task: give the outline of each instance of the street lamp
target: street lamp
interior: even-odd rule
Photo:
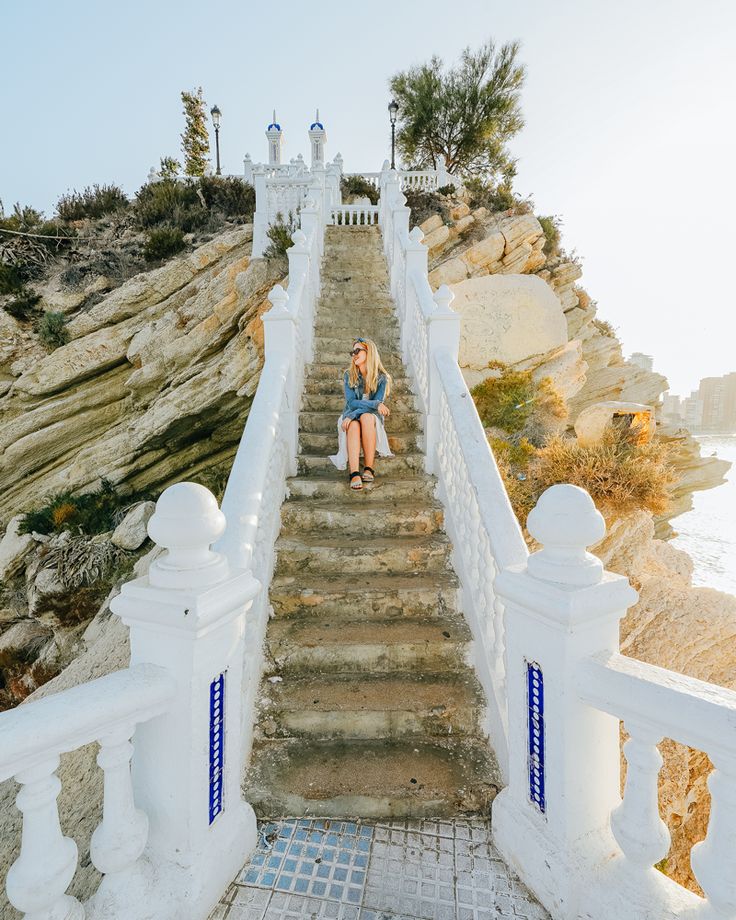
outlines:
[[[391,170],[395,169],[395,127],[396,119],[399,108],[398,103],[393,99],[388,105],[391,127]]]
[[[215,130],[216,140],[216,159],[217,163],[216,170],[216,175],[221,176],[219,141],[219,132],[221,113],[216,104],[211,110],[211,115]]]

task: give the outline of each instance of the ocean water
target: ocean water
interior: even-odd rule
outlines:
[[[727,475],[727,481],[722,485],[710,490],[693,493],[693,510],[674,519],[670,522],[679,535],[672,541],[674,546],[684,550],[692,557],[694,564],[693,584],[711,587],[736,595],[736,436],[698,436],[702,456],[709,456],[714,453],[721,458],[734,463]]]

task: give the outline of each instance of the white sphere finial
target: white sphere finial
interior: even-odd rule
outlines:
[[[593,585],[601,582],[604,567],[599,559],[586,551],[587,547],[600,541],[605,535],[606,529],[604,520],[587,491],[571,484],[560,484],[549,487],[542,495],[527,518],[527,529],[532,536],[543,545],[543,549],[531,555],[528,562],[528,573],[538,580],[573,586]]]
[[[454,313],[450,305],[454,299],[455,295],[445,283],[432,295],[436,305],[435,313],[448,314]]]
[[[212,552],[209,547],[225,532],[226,520],[211,492],[200,484],[184,481],[168,487],[158,499],[155,511],[147,525],[148,534],[156,544],[166,548],[168,552],[154,561],[149,568],[149,581],[152,586],[175,589],[192,589],[215,584],[228,576],[227,560],[218,553]]]

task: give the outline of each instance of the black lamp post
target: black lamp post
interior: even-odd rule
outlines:
[[[391,169],[395,169],[395,127],[396,119],[399,108],[398,104],[394,99],[388,105],[391,127]]]
[[[216,175],[221,176],[219,141],[219,132],[221,113],[216,104],[211,110],[211,115],[215,130],[216,140],[216,160],[217,164],[216,169]]]

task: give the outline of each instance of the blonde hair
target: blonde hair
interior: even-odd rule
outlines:
[[[378,379],[380,374],[384,375],[386,379],[385,399],[389,396],[392,381],[391,376],[386,370],[381,361],[377,347],[374,341],[369,339],[356,339],[353,344],[353,349],[358,345],[364,345],[367,351],[366,356],[366,366],[364,380],[366,399],[369,393],[375,392],[378,386]],[[349,383],[351,387],[357,385],[359,370],[353,360],[347,369]]]

